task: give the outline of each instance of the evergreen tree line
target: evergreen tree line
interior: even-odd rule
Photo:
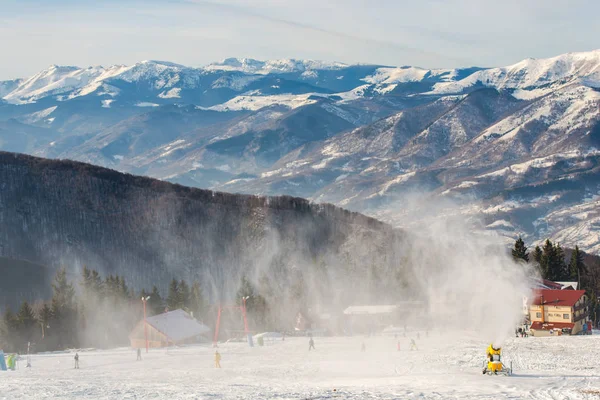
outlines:
[[[598,300],[598,293],[600,293],[600,258],[587,258],[593,260],[587,265],[585,261],[585,254],[581,251],[577,245],[572,251],[568,262],[566,262],[565,252],[559,243],[554,243],[547,239],[542,246],[536,246],[530,254],[524,242],[520,236],[516,241],[512,251],[512,255],[515,261],[535,264],[542,278],[554,281],[569,281],[578,283],[578,289],[586,290],[587,294],[591,301],[592,319],[597,322],[597,316],[600,315],[600,303]]]
[[[573,249],[568,264],[565,260],[565,252],[559,243],[552,243],[548,238],[542,247],[536,246],[530,255],[528,249],[520,236],[516,241],[512,251],[513,258],[522,262],[529,262],[531,258],[537,265],[542,278],[554,281],[571,281],[578,282],[580,286],[582,282],[587,276],[589,271],[584,262],[584,255],[576,244],[574,251]]]
[[[173,279],[170,284],[167,298],[163,299],[157,285],[150,291],[144,289],[137,293],[127,285],[124,277],[110,275],[104,278],[95,270],[84,267],[79,281],[75,283],[69,282],[65,268],[58,270],[52,283],[52,297],[50,301],[32,305],[24,301],[16,314],[7,308],[0,322],[0,349],[22,353],[27,351],[28,343],[31,343],[31,351],[49,351],[84,347],[105,348],[128,345],[128,334],[143,317],[143,304],[141,299],[150,296],[147,302],[147,316],[163,313],[167,310],[183,309],[200,320],[211,314],[203,295],[200,283],[195,280],[190,286],[186,281]]]

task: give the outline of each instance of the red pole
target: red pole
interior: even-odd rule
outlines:
[[[244,323],[245,334],[248,335],[249,331],[247,318],[246,309],[246,297],[243,297],[243,304],[242,311],[243,315]]]
[[[146,351],[148,354],[149,350],[149,345],[147,329],[146,314],[146,301],[144,298],[142,299],[143,303],[144,323],[144,330],[146,347]]]
[[[217,345],[219,332],[220,322],[222,308],[220,305],[218,309],[218,314],[216,324],[214,337],[213,342],[213,346],[216,347]]]

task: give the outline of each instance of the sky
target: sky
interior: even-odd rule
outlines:
[[[432,68],[508,65],[529,57],[542,58],[574,51],[586,51],[600,48],[600,1],[594,0],[345,0],[160,0],[0,0],[0,80],[27,77],[53,64],[78,66],[128,64],[148,59],[169,61],[191,66],[200,66],[230,57],[245,57],[261,59],[297,58],[397,66],[410,65]]]

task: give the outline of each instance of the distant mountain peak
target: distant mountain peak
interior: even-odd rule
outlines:
[[[328,62],[316,60],[280,59],[276,59],[263,61],[250,58],[227,58],[220,62],[208,64],[205,68],[212,70],[235,70],[250,73],[258,74],[281,73],[303,72],[307,70],[313,70],[318,69],[327,70],[344,68],[350,66],[346,64],[338,62]]]
[[[177,68],[181,68],[181,69],[189,67],[187,67],[181,64],[166,61],[154,60],[144,60],[136,64],[156,65],[160,65],[168,67]]]

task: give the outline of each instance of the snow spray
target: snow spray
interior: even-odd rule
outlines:
[[[419,290],[417,295],[426,305],[425,315],[428,327],[441,328],[445,331],[472,331],[483,340],[500,345],[514,330],[523,317],[523,297],[530,298],[532,278],[537,274],[530,264],[514,262],[506,240],[493,232],[486,232],[482,223],[476,218],[466,218],[457,207],[452,208],[452,204],[431,204],[419,199],[419,205],[412,208],[412,213],[407,214],[413,220],[399,221],[398,225],[409,233],[401,253],[406,257],[415,286]],[[418,222],[414,223],[417,218],[423,218]]]

